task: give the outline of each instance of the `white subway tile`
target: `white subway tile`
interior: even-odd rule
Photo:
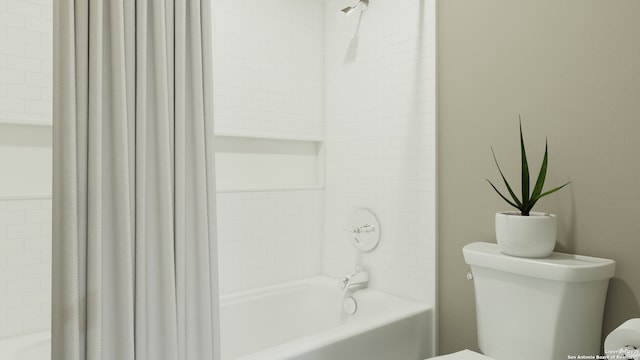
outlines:
[[[25,251],[23,252],[17,252],[12,254],[12,256],[7,259],[7,266],[11,267],[16,266],[25,266],[29,265],[30,266],[40,263],[41,259],[41,251]]]
[[[0,253],[6,254],[10,254],[7,258],[7,264],[9,263],[9,259],[13,257],[14,254],[20,252],[24,251],[24,243],[23,239],[11,238],[0,240]]]
[[[22,294],[24,303],[28,305],[45,305],[49,306],[51,301],[51,291],[42,289],[37,291],[26,292]]]
[[[46,209],[50,211],[51,211],[52,207],[52,201],[51,197],[47,198],[44,198],[40,200],[40,204],[42,209]]]
[[[7,27],[7,36],[15,41],[19,41],[25,44],[38,45],[41,43],[41,33],[28,28],[21,28]],[[24,23],[24,19],[22,22]]]
[[[23,325],[23,329],[24,333],[28,333],[35,332],[48,329],[50,328],[51,320],[50,315],[46,316],[43,316],[27,319],[22,320]]]
[[[20,99],[8,98],[0,98],[0,108],[2,111],[11,112],[21,112],[25,111],[25,100]]]
[[[52,61],[52,51],[51,47],[46,44],[47,46],[27,44],[22,44],[22,50],[18,55],[23,55],[26,57],[34,59],[38,59],[46,61]],[[17,49],[14,50],[17,51]]]
[[[0,210],[0,225],[17,224],[23,224],[25,217],[23,211]],[[0,233],[0,239],[2,236]]]
[[[51,36],[53,32],[53,22],[45,20],[41,18],[37,18],[32,16],[25,16],[24,20],[25,24],[25,28],[34,31],[47,35]]]
[[[26,224],[41,223],[41,224],[50,223],[52,219],[51,209],[33,209],[31,210],[24,210],[24,221]]]
[[[0,323],[0,338],[12,336],[24,333],[24,325],[22,321],[18,322],[8,322]]]
[[[41,231],[40,235],[41,237],[45,237],[49,239],[51,239],[52,233],[52,224],[50,219],[48,222],[44,223],[41,224]]]
[[[38,199],[25,199],[21,200],[6,200],[6,206],[8,210],[36,210],[41,208],[42,200]]]
[[[40,115],[26,112],[7,112],[6,114],[6,118],[12,121],[37,121],[40,119]]]
[[[28,251],[33,250],[44,250],[52,248],[51,237],[34,237],[32,238],[28,238],[23,240],[24,245],[24,249]]]
[[[48,278],[51,273],[51,267],[50,263],[33,263],[27,265],[29,266],[24,266],[24,270],[23,270],[25,278],[37,278],[41,279],[44,277]]]
[[[4,268],[0,268],[0,282],[4,283],[6,288],[8,282],[13,281],[20,280],[24,278],[24,268],[21,266],[12,266],[7,263]]]
[[[7,295],[3,296],[0,297],[0,310],[5,309],[10,309],[15,308],[21,306],[23,302],[23,298],[22,294],[19,294],[11,293],[10,294],[8,282],[7,285]]]
[[[39,309],[37,305],[24,305],[22,306],[11,309],[12,310],[8,312],[7,317],[7,322],[21,322],[25,320],[32,319],[38,317]]]
[[[40,99],[40,87],[32,86],[28,86],[21,84],[7,84],[6,87],[8,95],[12,98],[21,99]],[[17,58],[18,57],[12,57]]]
[[[51,292],[52,286],[51,276],[49,275],[45,275],[47,276],[40,276],[39,278],[40,288],[41,290],[45,290],[49,292]],[[49,264],[46,266],[49,268],[52,266]]]
[[[52,22],[53,16],[53,2],[48,0],[41,0],[45,2],[42,4],[40,16],[41,18],[49,22]]]
[[[52,101],[38,100],[26,100],[25,103],[26,108],[31,112],[41,114],[51,114],[52,112],[53,105]]]
[[[10,238],[15,239],[30,238],[37,237],[41,235],[41,225],[36,223],[37,224],[11,224],[7,225],[7,237]]]
[[[36,305],[40,304],[40,305],[44,304],[48,306],[51,298],[51,293],[47,290],[38,290],[36,291],[23,293],[23,300],[25,304],[30,305]]]
[[[51,303],[50,296],[47,302],[39,304],[39,316],[40,318],[49,319],[51,318]]]
[[[39,250],[40,256],[40,263],[47,264],[51,265],[52,261],[52,247],[50,246],[46,248],[44,248]]]
[[[46,87],[51,85],[52,81],[52,77],[48,74],[43,74],[38,72],[28,71],[24,71],[24,84],[33,86]],[[39,71],[39,67],[38,69],[34,70]]]
[[[7,12],[11,15],[36,16],[41,16],[41,6],[24,1],[19,1],[13,0],[15,1],[9,1],[8,4]]]
[[[24,29],[25,26],[24,17],[23,15],[12,13],[5,11],[0,11],[0,24],[8,28]],[[19,38],[14,40],[19,41]]]
[[[13,281],[7,281],[8,298],[13,295],[15,296],[19,295],[21,299],[25,292],[32,292],[41,289],[41,283],[40,279],[36,278],[32,278],[30,279],[24,279]]]
[[[53,72],[53,68],[52,63],[49,59],[45,60],[40,60],[40,65],[38,73],[39,72],[44,74],[48,74],[52,76]],[[45,88],[51,91],[52,86],[48,86]]]
[[[15,56],[25,56],[25,49],[29,46],[22,43],[9,38],[5,42],[4,40],[0,48],[0,54]],[[7,74],[0,73],[2,76],[1,78],[3,82],[15,83],[14,79],[9,78]],[[22,79],[24,77],[19,77]]]

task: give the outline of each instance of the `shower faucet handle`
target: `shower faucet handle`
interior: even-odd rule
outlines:
[[[376,226],[372,224],[367,224],[359,226],[354,226],[350,229],[344,229],[347,231],[354,234],[367,233],[375,232],[376,230]]]

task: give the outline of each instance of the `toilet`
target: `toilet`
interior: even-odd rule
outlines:
[[[550,360],[567,359],[572,356],[600,354],[602,318],[609,279],[614,275],[615,264],[613,260],[554,252],[547,258],[521,258],[502,254],[496,244],[478,242],[466,245],[463,249],[465,262],[470,266],[470,277],[474,282],[477,320],[478,345],[483,355],[467,350],[434,358],[441,360]]]

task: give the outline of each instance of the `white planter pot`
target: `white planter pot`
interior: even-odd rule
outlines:
[[[552,253],[556,243],[557,227],[557,220],[556,215],[538,212],[531,212],[529,216],[523,216],[518,212],[498,212],[495,217],[496,239],[502,253],[508,255],[521,257],[540,258],[549,256]]]

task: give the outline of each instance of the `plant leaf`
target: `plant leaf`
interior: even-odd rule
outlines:
[[[545,145],[545,151],[540,171],[532,194],[530,200],[535,202],[539,198],[542,191],[546,176],[547,171],[548,155],[548,145],[546,140]]]
[[[491,146],[491,151],[496,165],[503,180],[510,194],[514,201],[517,206],[516,206],[519,210],[522,206],[522,204],[513,191],[510,185],[506,179],[497,161],[493,148]]]
[[[529,204],[526,210],[529,211],[530,211],[538,200],[543,197],[551,194],[557,191],[570,184],[572,182],[567,182],[567,183],[548,191],[541,194],[536,198],[534,199],[532,198],[531,204]]]
[[[539,199],[539,198],[535,199],[531,199],[530,202],[527,207],[523,211],[523,213],[529,214],[532,209],[535,205]]]
[[[543,193],[538,197],[541,198],[548,195],[553,193],[557,191],[570,184],[572,182],[568,182],[560,186],[546,192]]]
[[[522,203],[526,208],[529,203],[529,172],[527,159],[525,147],[523,138],[522,129],[521,118],[519,114],[520,131],[521,153],[521,158],[522,180],[521,178],[522,186]]]
[[[520,210],[520,207],[509,200],[498,190],[490,180],[486,179],[493,188],[498,194],[504,200],[509,204],[514,207]]]

